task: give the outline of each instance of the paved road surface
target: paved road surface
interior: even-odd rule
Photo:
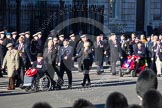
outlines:
[[[72,105],[76,99],[81,98],[82,98],[86,99],[90,101],[94,104],[100,106],[97,108],[101,108],[104,107],[104,104],[108,95],[114,91],[118,91],[122,93],[127,97],[129,104],[134,104],[132,103],[138,104],[140,103],[139,99],[138,99],[135,91],[136,77],[134,78],[130,77],[130,75],[127,75],[123,77],[119,77],[118,75],[114,76],[111,75],[110,70],[108,67],[102,75],[96,75],[95,69],[96,68],[92,69],[90,75],[92,82],[92,87],[86,88],[82,88],[81,85],[83,74],[76,71],[73,71],[73,88],[68,90],[68,89],[57,91],[39,92],[30,94],[25,92],[25,91],[18,88],[16,88],[16,90],[11,91],[7,91],[6,88],[8,79],[6,78],[0,78],[0,108],[31,108],[34,103],[39,102],[48,102],[53,108],[64,107],[68,107],[72,106]],[[159,82],[159,86],[158,89],[162,94],[162,78],[158,78]],[[64,88],[66,88],[67,80],[66,74],[65,76],[65,84]]]

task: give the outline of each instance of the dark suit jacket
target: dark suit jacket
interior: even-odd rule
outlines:
[[[157,47],[157,42],[154,46],[154,43],[151,43],[151,46],[150,46],[152,50],[151,54],[152,53],[151,59],[152,58],[154,58],[155,61],[156,57],[156,53]]]
[[[94,42],[95,54],[95,61],[97,65],[103,65],[104,51],[104,42],[102,41],[100,41],[100,45],[98,45],[97,41]]]
[[[76,46],[77,42],[75,41],[69,40],[69,45],[72,46],[74,50],[73,54],[75,57],[76,51]]]
[[[73,64],[72,58],[73,56],[73,47],[69,46],[66,47],[66,48],[63,46],[62,46],[59,51],[59,61],[61,64],[61,66],[63,62],[65,66],[69,68],[67,69],[70,69],[71,71]],[[67,58],[65,61],[64,57],[67,56]]]
[[[140,49],[137,47],[136,46],[134,53],[134,55],[140,56],[141,58],[145,58],[146,56],[146,48],[145,47],[141,47],[141,49]]]
[[[32,68],[34,68],[38,70],[40,72],[38,73],[43,73],[47,72],[47,64],[45,60],[44,61],[43,59],[41,63],[38,63],[38,61],[34,61],[33,66],[32,64]]]
[[[129,50],[128,48],[127,41],[126,40],[122,40],[124,41],[120,42],[121,52],[121,56],[124,58],[126,58]]]
[[[113,62],[115,62],[120,59],[118,58],[121,57],[121,51],[119,42],[118,41],[115,45],[110,39],[110,61]]]
[[[27,44],[24,44],[24,54],[23,59],[24,57],[24,62],[27,62],[28,59],[31,63],[33,61],[32,58],[30,51],[30,50]],[[19,42],[15,47],[16,50],[18,50],[19,44]]]
[[[45,60],[46,60],[47,63],[54,65],[57,65],[55,64],[59,62],[59,49],[60,47],[57,43],[53,48],[49,54],[48,52],[48,48],[49,47],[45,48],[44,53],[43,55]]]

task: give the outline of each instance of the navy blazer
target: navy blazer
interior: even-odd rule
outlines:
[[[73,52],[73,47],[69,46],[66,47],[66,48],[63,46],[62,46],[59,51],[59,63],[64,63],[64,65],[70,69],[72,68],[73,64],[72,65],[73,60],[72,62]],[[67,58],[65,61],[64,57],[67,56]]]
[[[145,58],[146,56],[146,48],[145,47],[141,47],[141,48],[140,50],[137,46],[134,50],[134,53],[132,54],[142,57],[140,58]]]
[[[39,73],[43,73],[47,72],[47,64],[45,60],[42,60],[39,64],[38,61],[34,61],[34,62],[32,66],[32,68],[33,68],[37,69]]]
[[[26,62],[28,58],[31,63],[33,61],[32,58],[29,47],[28,46],[28,45],[24,43],[23,46],[24,44],[24,58],[25,62]],[[19,42],[15,47],[16,50],[18,50],[19,44]]]

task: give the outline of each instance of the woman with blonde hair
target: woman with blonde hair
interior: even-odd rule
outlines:
[[[84,44],[84,48],[82,48],[82,51],[74,58],[78,58],[81,57],[81,61],[83,68],[83,75],[84,73],[83,83],[81,85],[84,87],[86,83],[86,80],[88,80],[88,84],[86,85],[90,85],[91,84],[90,81],[89,73],[90,67],[91,67],[93,62],[93,58],[92,49],[90,47],[90,43],[89,42],[85,42]]]

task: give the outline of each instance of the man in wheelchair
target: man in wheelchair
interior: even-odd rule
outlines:
[[[38,53],[37,56],[37,60],[35,61],[34,62],[32,66],[32,68],[34,68],[38,70],[37,76],[38,74],[40,78],[41,77],[47,72],[47,64],[45,60],[43,58],[43,54],[42,53]]]
[[[37,56],[37,60],[33,62],[35,63],[32,64],[32,68],[29,71],[30,74],[27,74],[27,71],[24,78],[24,85],[25,89],[28,93],[28,91],[33,91],[35,92],[39,90],[45,91],[48,91],[50,89],[51,85],[51,80],[49,76],[48,77],[47,68],[47,64],[45,60],[43,59],[43,55],[42,53],[38,53]],[[43,86],[44,88],[46,85],[46,89],[44,90],[43,90]]]

